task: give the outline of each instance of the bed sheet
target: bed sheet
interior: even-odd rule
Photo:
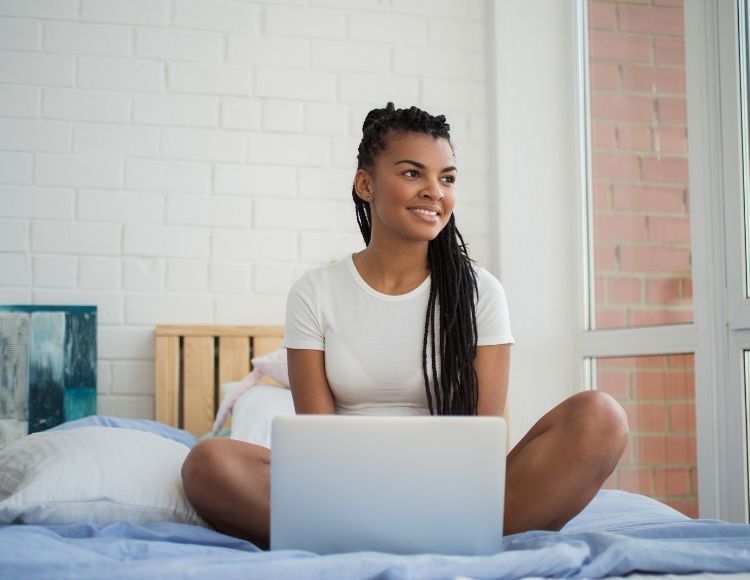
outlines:
[[[60,526],[0,525],[0,569],[4,578],[100,578],[117,579],[219,577],[223,579],[246,578],[411,579],[554,577],[593,578],[625,575],[632,572],[686,574],[700,571],[718,573],[750,571],[750,526],[710,520],[692,520],[651,499],[639,495],[607,490],[600,492],[591,504],[560,532],[530,532],[504,537],[501,551],[492,556],[466,557],[433,555],[399,556],[371,552],[323,556],[300,551],[263,552],[251,544],[202,527],[172,523],[158,523],[139,526],[125,522],[104,526],[81,524]]]

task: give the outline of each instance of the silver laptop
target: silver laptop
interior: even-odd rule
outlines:
[[[503,518],[506,451],[506,427],[502,417],[360,417],[325,415],[302,415],[275,418],[272,427],[271,496],[271,549],[297,549],[326,554],[360,551],[373,551],[401,554],[430,553],[464,555],[482,555],[500,552]]]

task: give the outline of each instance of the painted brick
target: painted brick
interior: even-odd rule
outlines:
[[[327,138],[304,135],[290,135],[259,133],[248,133],[247,138],[247,160],[252,163],[265,164],[281,164],[295,166],[324,166],[330,164],[330,142]]]
[[[21,286],[29,284],[31,279],[31,268],[30,259],[26,254],[6,253],[0,253],[0,284],[11,286]]]
[[[132,396],[119,395],[115,396],[97,396],[97,409],[100,414],[127,418],[154,419],[154,396]],[[152,376],[150,383],[152,393],[154,380]]]
[[[0,18],[0,49],[19,50],[36,50],[40,47],[41,41],[40,23],[28,20],[4,18]]]
[[[648,278],[647,289],[647,300],[649,304],[662,305],[678,302],[682,299],[682,289],[681,278],[669,277],[671,278],[652,278]]]
[[[672,157],[650,158],[651,157],[642,159],[643,180],[653,182],[662,182],[678,184],[687,184],[688,180],[688,159],[684,157]]]
[[[420,84],[419,79],[412,76],[373,75],[355,74],[340,74],[340,100],[344,103],[365,103],[369,105],[376,103],[384,104],[390,100],[401,103],[419,102]],[[360,128],[364,117],[359,120]]]
[[[126,360],[153,359],[154,353],[154,331],[152,326],[140,327],[104,327],[100,326],[98,330],[98,355],[100,360]]]
[[[303,96],[305,101],[311,101],[334,102],[336,92],[336,75],[320,71],[258,67],[256,71],[256,95],[264,97],[293,98],[298,99]]]
[[[21,184],[27,184],[31,182],[32,178],[32,165],[33,159],[31,154],[26,153],[0,152],[0,183]]]
[[[634,271],[659,273],[676,272],[686,272],[690,270],[690,252],[686,249],[660,248],[654,247],[624,246],[620,248],[620,266],[623,271],[630,272]]]
[[[83,20],[117,23],[164,26],[167,21],[168,4],[166,0],[131,0],[124,2],[117,0],[81,0],[81,12]]]
[[[8,86],[0,86],[0,109],[4,115],[11,117],[39,117],[41,108],[41,90],[37,88]]]
[[[685,66],[685,47],[683,39],[654,38],[654,62],[658,65]]]
[[[307,38],[346,38],[346,15],[341,11],[291,7],[269,5],[265,12],[265,31],[272,35],[284,35],[301,36]],[[359,15],[351,14],[349,18],[349,25],[353,38],[362,38],[354,32],[352,19]]]
[[[636,150],[646,152],[652,151],[652,140],[651,127],[644,124],[620,124],[617,128],[617,138],[619,149],[626,150]]]
[[[252,201],[243,198],[231,197],[212,197],[172,195],[167,199],[167,223],[183,225],[198,225],[220,227],[238,227],[249,226],[252,222]]]
[[[221,261],[295,261],[298,257],[298,233],[293,231],[271,231],[221,228],[214,230],[212,240],[212,258]]]
[[[615,149],[617,145],[616,138],[616,125],[613,123],[601,121],[592,123],[591,132],[591,138],[592,146],[595,150],[608,149]]]
[[[35,164],[35,183],[42,185],[60,185],[74,187],[87,187],[116,188],[122,186],[123,166],[123,159],[75,156],[38,155]]]
[[[266,228],[300,230],[304,229],[317,230],[336,230],[336,213],[334,204],[320,201],[308,201],[260,199],[255,202],[255,216],[254,227],[259,230]]]
[[[128,191],[98,190],[85,190],[78,193],[78,208],[77,217],[82,220],[89,221],[99,221],[137,223],[163,223],[165,218],[165,201],[162,195],[147,193],[146,194]]]
[[[299,173],[300,181],[300,196],[304,198],[321,199],[339,200],[350,197],[354,175],[349,169],[332,169],[324,168],[322,169],[301,169]]]
[[[646,326],[663,325],[689,323],[693,321],[692,310],[677,310],[670,308],[669,310],[661,309],[638,310],[634,309],[630,311],[630,325],[635,326]]]
[[[601,372],[597,370],[597,389],[607,393],[611,395],[621,402],[629,398],[630,378],[630,374],[626,372],[608,371]]]
[[[201,161],[242,161],[244,152],[244,135],[223,131],[196,129],[162,129],[162,155],[167,158],[183,159]]]
[[[473,204],[460,200],[453,211],[457,222],[464,232],[468,232],[467,243],[471,246],[470,240],[475,236],[486,235],[490,233],[490,229],[487,208],[486,204]]]
[[[619,89],[621,88],[621,80],[620,65],[615,63],[592,61],[589,64],[589,76],[590,89],[593,91]]]
[[[45,117],[56,119],[118,123],[130,123],[130,95],[111,93],[103,93],[62,89],[45,89],[43,95],[43,102],[42,109]]]
[[[65,55],[0,51],[0,82],[13,84],[55,86],[72,86],[74,82],[74,70],[75,65],[73,57]]]
[[[130,32],[126,27],[67,22],[45,22],[44,27],[44,51],[89,55],[116,56],[127,56],[131,53],[130,42]]]
[[[134,95],[133,100],[133,118],[135,123],[164,126],[165,125],[214,127],[218,124],[219,99],[214,97],[166,95]]]
[[[627,318],[627,310],[623,308],[605,308],[597,308],[595,320],[595,328],[597,329],[620,328],[628,327]]]
[[[297,67],[303,68],[308,66],[309,58],[308,41],[303,39],[277,37],[269,36],[230,35],[227,44],[227,59],[228,63],[254,64],[270,66]]]
[[[154,391],[153,387],[155,373],[153,361],[136,361],[134,362],[114,362],[112,365],[112,383],[111,392],[115,394],[126,394],[131,395],[146,394],[153,395]]]
[[[311,0],[311,6],[342,8],[349,10],[359,10],[377,12],[384,12],[391,9],[390,5],[380,0]],[[306,4],[306,0],[286,0],[287,3],[298,4]],[[275,2],[275,0],[262,0],[266,2]]]
[[[4,288],[0,287],[0,301],[6,304],[23,304],[32,302],[32,294],[30,289],[20,288],[22,287],[14,288]]]
[[[429,44],[433,46],[463,49],[483,50],[485,46],[485,23],[447,18],[429,18]],[[400,44],[406,40],[410,43],[423,43],[422,34],[420,23],[415,23],[410,17],[402,21],[403,30],[401,38],[396,37],[392,41]]]
[[[616,270],[618,266],[618,259],[615,250],[616,246],[611,244],[596,243],[594,252],[595,256],[594,263],[597,271]]]
[[[123,290],[147,291],[162,290],[165,286],[165,267],[164,260],[155,258],[125,258],[123,261]]]
[[[670,355],[668,358],[668,368],[673,369],[688,370],[692,372],[694,368],[694,355],[690,354],[679,354],[675,355]],[[690,282],[687,278],[684,282]]]
[[[173,24],[178,27],[235,32],[255,32],[259,31],[261,9],[256,6],[220,0],[177,0],[174,5]]]
[[[214,192],[220,194],[232,194],[258,196],[283,197],[295,197],[297,190],[295,169],[284,167],[256,166],[248,165],[226,165],[216,164],[214,172]]]
[[[607,33],[603,32],[591,31],[589,35],[589,55],[591,60],[613,60],[631,63],[638,62],[649,63],[652,58],[652,43],[650,37]]]
[[[149,325],[162,324],[210,324],[212,320],[212,307],[211,298],[207,296],[199,296],[159,293],[161,294],[132,294],[126,297],[125,310],[125,320],[127,324],[145,324]]]
[[[587,4],[587,16],[589,29],[616,29],[616,4],[592,1]]]
[[[76,154],[96,156],[151,157],[159,157],[159,149],[160,133],[158,128],[92,126],[76,126],[73,131],[73,152]]]
[[[267,295],[253,295],[249,297],[238,298],[230,297],[214,299],[215,323],[220,324],[277,325],[283,324],[285,314],[286,296],[282,295],[275,296]]]
[[[622,304],[625,303],[637,304],[642,302],[642,282],[640,278],[630,277],[617,277],[609,279],[609,294],[610,298],[613,302]]]
[[[663,468],[654,470],[654,492],[656,496],[666,497],[673,496],[682,496],[688,494],[690,490],[689,470],[686,466],[676,468]]]
[[[0,119],[0,150],[44,152],[65,152],[69,151],[71,136],[70,125],[63,123],[29,120]]]
[[[250,291],[250,280],[249,265],[233,263],[211,262],[209,265],[208,284],[208,288],[211,293],[231,294],[229,293],[246,294]]]
[[[14,16],[27,17],[74,19],[78,17],[78,8],[76,0],[3,0],[0,3],[0,14]]]
[[[650,97],[615,93],[591,94],[591,114],[594,119],[611,119],[621,121],[630,121],[650,123],[654,120],[655,112],[655,104],[654,99]]]
[[[607,293],[607,281],[608,277],[603,275],[594,275],[594,284],[595,304],[604,304],[608,302]]]
[[[696,429],[696,417],[695,402],[688,403],[669,403],[669,422],[671,431],[686,431],[694,433]]]
[[[612,209],[611,198],[611,184],[599,182],[593,182],[593,203],[595,210],[608,209]]]
[[[73,191],[65,189],[15,186],[0,186],[0,216],[30,219],[64,219],[68,220],[74,217],[75,200]]]
[[[167,290],[187,292],[205,293],[207,286],[207,262],[203,261],[198,261],[172,260],[167,263]]]
[[[40,304],[97,305],[97,312],[98,334],[103,325],[121,324],[123,320],[123,301],[121,295],[109,292],[89,292],[78,289],[74,290],[59,289],[61,290],[33,290],[33,299],[35,303]],[[97,353],[103,359],[101,353]]]
[[[72,257],[60,257],[41,256],[33,258],[33,284],[35,288],[74,288],[77,284],[77,259]]]
[[[463,17],[468,16],[469,2],[455,2],[451,0],[393,0],[392,7],[393,12],[398,13],[424,15],[434,16],[432,15],[455,17]]]
[[[390,47],[383,44],[345,41],[312,40],[311,55],[313,68],[341,72],[345,71],[382,73],[389,72],[391,67],[391,54]]]
[[[599,152],[592,155],[592,171],[594,180],[616,180],[637,181],[640,177],[640,165],[638,157],[632,154],[616,153],[607,153]]]
[[[137,57],[146,58],[152,58],[181,61],[179,60],[198,62],[217,62],[221,59],[223,39],[219,33],[214,32],[143,28],[136,31],[136,37],[135,52]]]
[[[78,286],[83,289],[102,290],[119,290],[121,287],[121,264],[119,259],[87,258],[80,258],[78,266]]]
[[[97,361],[97,397],[101,398],[102,396],[111,392],[112,376],[112,365],[108,362]]]
[[[434,77],[460,79],[465,78],[472,78],[472,65],[479,57],[479,53],[451,48],[438,48],[431,46],[425,47],[396,45],[394,49],[394,72],[398,74],[411,75],[425,75]]]
[[[270,101],[263,104],[263,112],[262,119],[263,129],[268,131],[291,132],[300,132],[302,127],[302,105],[298,103],[275,101]]]
[[[209,191],[211,179],[211,169],[209,165],[177,162],[129,159],[126,166],[126,185],[128,189],[188,193],[205,193]]]
[[[352,253],[363,249],[364,243],[360,235],[352,234],[301,232],[301,249],[300,258],[304,261],[321,264],[328,264],[332,261],[337,261]]]
[[[481,82],[452,80],[432,78],[422,78],[422,93],[424,97],[424,107],[428,110],[447,110],[451,109],[468,110],[475,112],[487,111],[487,86]]]
[[[159,62],[128,59],[100,58],[79,58],[78,63],[77,78],[79,87],[87,89],[102,89],[120,91],[133,91],[162,92],[164,88],[164,64]]]
[[[678,68],[660,68],[649,66],[635,66],[621,65],[622,75],[622,87],[624,91],[684,95],[686,90],[684,69]]]
[[[685,190],[681,187],[658,187],[624,184],[613,184],[613,207],[617,209],[649,211],[680,213],[685,213]]]
[[[287,295],[294,281],[294,274],[295,266],[291,264],[278,264],[264,263],[254,265],[253,288],[255,292],[262,294],[266,294]]]
[[[28,225],[26,221],[4,220],[0,220],[0,251],[15,252],[24,252],[28,250]]]
[[[660,124],[675,125],[685,126],[687,122],[687,115],[686,102],[685,98],[674,98],[660,97],[657,102],[658,114]]]
[[[619,485],[619,489],[627,492],[644,494],[648,495],[653,493],[652,474],[650,468],[636,467],[632,468],[618,468]]]
[[[658,153],[687,153],[687,132],[685,127],[653,127],[654,141],[654,150]]]
[[[345,108],[336,105],[320,104],[306,104],[304,110],[304,129],[305,133],[316,135],[322,135],[339,136],[346,135],[348,130],[348,114]]]
[[[166,226],[132,225],[126,224],[124,230],[123,253],[127,255],[148,256],[157,256],[181,258],[208,258],[210,248],[209,231],[201,228]]]
[[[638,432],[640,436],[641,432],[662,433],[667,431],[667,410],[665,405],[660,403],[639,403],[624,403],[623,406],[627,414],[629,427],[632,432]]]
[[[661,465],[669,465],[691,463],[695,464],[696,460],[695,436],[639,436],[637,443],[637,456],[641,462],[650,464]]]
[[[167,66],[167,83],[169,91],[180,92],[225,95],[247,95],[251,93],[251,72],[249,68],[239,66],[171,63]]]
[[[684,16],[683,11],[669,8],[657,8],[620,5],[618,9],[618,24],[620,30],[639,33],[645,33],[678,36],[684,36]]]
[[[649,218],[649,239],[653,241],[676,243],[690,244],[690,222],[688,217],[665,217],[653,216]]]
[[[487,143],[490,138],[490,134],[492,130],[492,126],[488,115],[481,113],[477,113],[471,112],[469,119],[469,126],[468,135],[471,140],[480,143]],[[451,114],[451,132],[457,131],[457,135],[465,134],[468,132],[457,127],[454,130],[454,119],[457,119],[456,115]]]
[[[376,14],[351,12],[348,17],[350,37],[363,41],[383,43],[426,45],[428,37],[428,25],[432,22],[427,19],[416,19],[411,16],[405,16],[393,14]],[[442,30],[441,25],[446,20],[440,20],[435,26],[435,35],[439,37]],[[452,38],[456,37],[461,38],[460,32],[453,28],[450,34]],[[454,26],[458,23],[453,21]]]
[[[256,130],[261,128],[261,103],[257,101],[247,98],[224,98],[221,103],[221,123],[222,127],[236,129]]]
[[[103,255],[119,255],[121,251],[121,225],[53,222],[36,222],[32,224],[31,237],[31,248],[33,252],[60,254]]]

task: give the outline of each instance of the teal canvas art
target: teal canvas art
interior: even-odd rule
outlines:
[[[97,327],[95,306],[38,306],[12,305],[0,307],[0,445],[28,434],[48,429],[64,422],[96,414]]]

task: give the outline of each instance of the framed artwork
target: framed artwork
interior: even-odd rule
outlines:
[[[64,422],[96,414],[97,375],[97,339],[96,306],[0,305],[0,445],[28,434],[48,429]]]

